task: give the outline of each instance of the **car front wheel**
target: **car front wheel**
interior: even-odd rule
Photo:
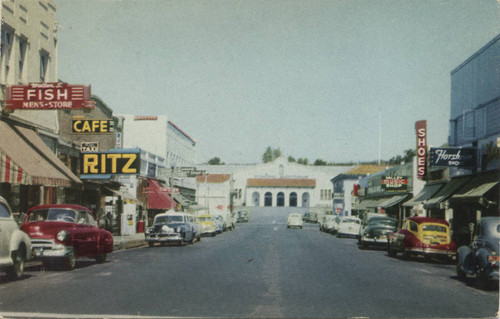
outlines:
[[[466,278],[466,273],[462,270],[459,256],[457,253],[456,270],[456,272],[457,276],[460,281],[464,281]]]
[[[65,270],[74,270],[76,266],[76,255],[75,251],[70,251],[65,258],[63,262],[63,266]]]
[[[13,260],[13,265],[6,270],[7,276],[12,279],[17,279],[21,278],[24,272],[25,257],[24,250],[20,249],[14,253]]]
[[[103,253],[105,254],[103,254],[96,256],[96,262],[100,264],[105,262],[107,258],[107,254]]]

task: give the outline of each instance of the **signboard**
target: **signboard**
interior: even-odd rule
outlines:
[[[86,119],[82,117],[73,117],[72,124],[72,130],[73,134],[108,134],[113,132],[114,128],[114,121],[111,119]]]
[[[381,187],[387,191],[405,191],[407,190],[408,182],[408,178],[406,177],[399,177],[383,176],[382,178]]]
[[[98,152],[98,142],[82,142],[81,145],[81,151],[82,153],[89,152]]]
[[[7,86],[6,93],[5,110],[46,110],[69,109],[91,109],[95,108],[95,101],[91,101],[91,91],[90,86],[78,85],[71,85],[62,83],[33,83],[26,85],[15,85]]]
[[[116,135],[116,148],[122,148],[122,134],[121,132],[117,132]]]
[[[430,166],[441,166],[454,167],[469,168],[473,168],[477,166],[477,152],[476,148],[430,148]]]
[[[157,191],[158,193],[175,194],[179,194],[180,192],[179,188],[175,187],[159,187]],[[144,187],[143,189],[143,193],[150,193],[153,191],[150,191],[149,187]]]
[[[121,149],[119,150],[111,150],[107,152],[89,153],[80,153],[80,171],[83,176],[88,178],[88,175],[121,175],[140,174],[140,150],[136,149]]]
[[[417,138],[417,178],[424,179],[426,175],[427,153],[427,125],[426,120],[416,121],[415,126]]]

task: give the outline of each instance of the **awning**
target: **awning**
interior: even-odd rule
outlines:
[[[119,196],[127,200],[136,202],[136,204],[141,205],[143,205],[143,203],[135,197],[132,195],[128,193],[117,190],[112,189],[107,187],[105,187],[106,189],[117,196]]]
[[[483,198],[488,191],[489,191],[494,187],[499,184],[499,175],[497,171],[477,175],[471,180],[454,195],[450,199],[451,204],[464,203],[466,202],[471,203],[483,203],[485,199],[488,203],[488,199]],[[493,199],[498,201],[498,198]]]
[[[36,132],[30,129],[8,123],[0,120],[0,181],[5,183],[29,185],[40,185],[54,187],[58,186],[69,187],[72,182],[82,184],[81,180],[68,169],[41,139]]]
[[[408,196],[408,194],[403,194],[399,195],[396,195],[389,198],[384,201],[379,207],[381,207],[385,209],[391,207],[400,203],[405,200]]]
[[[154,209],[165,210],[172,209],[176,207],[176,203],[172,197],[166,193],[161,191],[164,187],[159,181],[152,179],[148,179],[147,198],[147,209]]]
[[[418,205],[431,198],[445,185],[445,184],[441,182],[439,183],[432,183],[426,184],[422,190],[413,198],[409,201],[403,204],[403,206],[409,207],[413,207]]]
[[[185,197],[181,194],[172,194],[173,199],[183,207],[187,208],[193,204],[193,202],[189,200],[189,199]]]
[[[384,198],[368,198],[363,200],[358,204],[353,207],[353,210],[365,210],[370,208],[374,208],[381,207],[380,204],[382,204],[382,203],[389,198],[385,197],[382,197]]]
[[[424,204],[424,209],[440,209],[440,203],[446,200],[450,197],[459,189],[463,186],[469,181],[471,180],[471,176],[463,176],[465,177],[460,177],[452,179],[442,188],[431,198],[427,200]]]

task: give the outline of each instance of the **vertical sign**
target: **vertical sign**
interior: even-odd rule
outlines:
[[[426,175],[427,153],[427,126],[426,120],[416,121],[415,125],[417,140],[417,178],[424,179]]]

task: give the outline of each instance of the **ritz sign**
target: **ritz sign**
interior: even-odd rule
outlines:
[[[31,83],[27,85],[15,85],[7,86],[6,93],[5,110],[9,111],[18,110],[47,110],[70,109],[91,109],[95,108],[95,102],[91,98],[91,90],[90,86],[78,85],[70,85],[66,83],[58,82],[54,83]]]
[[[115,149],[107,152],[87,153],[80,153],[80,172],[87,177],[93,175],[123,175],[140,174],[140,150],[136,149]]]

